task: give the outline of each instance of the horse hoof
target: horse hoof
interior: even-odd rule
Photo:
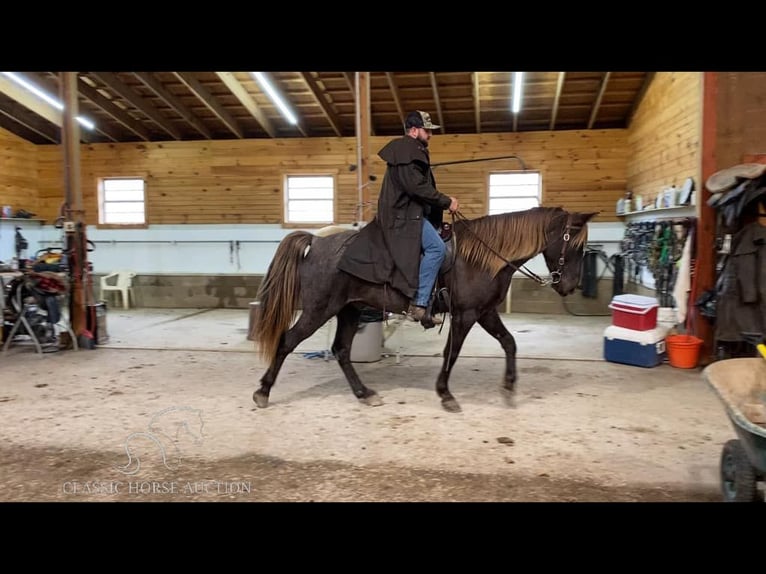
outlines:
[[[256,404],[260,408],[266,408],[268,405],[269,398],[259,390],[256,390],[253,394],[253,399]]]
[[[360,402],[369,406],[375,407],[376,406],[381,406],[384,404],[378,393],[374,393],[369,396],[365,398],[360,399]]]
[[[442,406],[446,411],[454,413],[461,412],[462,410],[458,402],[454,398],[450,398],[442,401]]]
[[[504,387],[501,388],[501,393],[507,405],[512,408],[516,408],[516,391]]]

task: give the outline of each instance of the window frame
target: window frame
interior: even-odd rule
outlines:
[[[495,170],[488,172],[487,177],[486,193],[487,201],[487,213],[488,215],[492,213],[491,206],[492,199],[503,199],[507,198],[514,199],[521,199],[531,197],[531,195],[517,196],[505,196],[502,198],[495,198],[491,197],[491,180],[493,175],[507,174],[520,175],[533,173],[538,175],[537,207],[542,206],[543,204],[543,183],[542,172],[538,170]],[[504,211],[503,213],[512,213],[512,211]]]
[[[336,224],[337,220],[338,206],[338,176],[337,172],[323,171],[291,171],[283,174],[282,213],[282,226],[286,228],[319,228]],[[332,200],[317,200],[320,201],[331,201],[332,207],[332,221],[292,222],[288,220],[290,198],[289,197],[289,184],[290,178],[300,178],[307,177],[330,178],[332,182]]]
[[[98,221],[97,228],[108,229],[143,229],[148,228],[148,217],[149,219],[147,196],[147,178],[144,176],[109,176],[99,178],[98,183]],[[109,202],[105,199],[106,190],[105,189],[107,181],[113,181],[115,180],[134,180],[141,181],[143,185],[143,198],[142,202],[144,219],[144,223],[125,223],[105,222],[105,206],[107,203],[118,203],[113,201]]]

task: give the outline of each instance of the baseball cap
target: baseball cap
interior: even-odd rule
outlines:
[[[440,125],[433,124],[429,113],[421,111],[415,111],[408,114],[405,121],[405,130],[413,127],[429,129],[436,129],[440,128]]]

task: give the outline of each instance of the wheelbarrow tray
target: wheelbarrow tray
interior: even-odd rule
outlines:
[[[759,358],[735,358],[715,362],[707,366],[703,371],[703,377],[723,403],[728,416],[752,466],[762,473],[766,473],[766,427],[757,424],[750,418],[756,418],[757,422],[765,423],[759,415],[766,406],[766,360]]]

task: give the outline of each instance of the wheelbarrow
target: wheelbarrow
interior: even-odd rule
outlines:
[[[751,502],[763,500],[763,494],[759,491],[758,483],[766,480],[766,359],[758,357],[725,359],[708,365],[703,371],[703,377],[723,403],[738,438],[729,440],[725,444],[722,451],[720,463],[721,486],[724,500],[730,502]]]

